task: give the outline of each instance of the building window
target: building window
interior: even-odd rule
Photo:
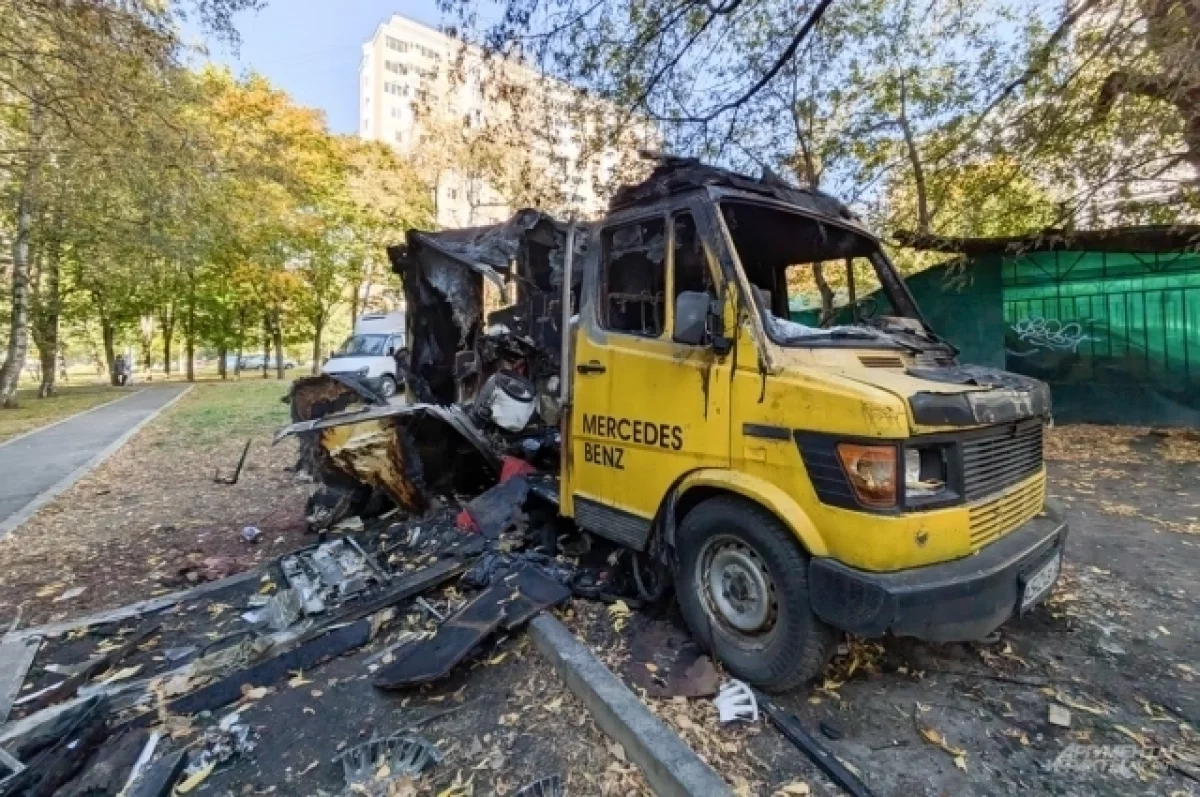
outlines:
[[[458,199],[458,190],[455,188],[448,189],[448,198],[453,201]]]
[[[601,323],[606,329],[652,338],[661,337],[664,327],[665,301],[665,223],[661,217],[611,229],[604,234],[603,287],[604,300],[601,310]]]
[[[404,53],[409,51],[410,44],[390,36],[385,37],[387,47],[398,52]]]
[[[400,83],[390,82],[385,82],[384,88],[384,92],[388,94],[392,94],[396,96],[409,96],[409,86]]]
[[[389,61],[385,61],[385,70],[400,75],[407,75],[409,72],[408,66],[399,62]]]
[[[394,138],[397,143],[403,143],[403,136],[402,131],[396,131],[394,134]]]

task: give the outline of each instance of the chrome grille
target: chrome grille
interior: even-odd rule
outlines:
[[[1040,478],[1034,481],[1011,488],[997,497],[969,507],[969,534],[972,547],[979,548],[1001,537],[1037,515],[1042,509],[1044,502],[1045,478]]]
[[[1033,420],[1008,426],[965,440],[962,445],[963,483],[964,499],[969,502],[984,498],[1025,479],[1042,469],[1043,461],[1043,428],[1040,420]]]

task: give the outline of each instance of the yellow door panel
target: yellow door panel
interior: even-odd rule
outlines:
[[[701,244],[691,215],[684,210],[667,222],[662,218],[618,227],[602,234],[601,265],[596,291],[581,313],[574,355],[570,481],[571,511],[579,518],[577,500],[586,499],[643,519],[653,518],[670,486],[686,472],[705,467],[729,466],[729,412],[730,356],[718,357],[709,345],[686,345],[673,341],[674,298],[679,290],[707,289],[717,296],[715,262]],[[662,278],[643,274],[656,268],[662,271]],[[633,278],[619,271],[636,269]],[[621,258],[641,258],[632,265]]]

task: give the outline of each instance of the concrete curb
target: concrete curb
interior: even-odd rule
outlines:
[[[601,729],[624,747],[631,760],[639,766],[655,793],[663,797],[721,797],[733,794],[726,782],[670,729],[650,712],[641,700],[555,618],[548,614],[542,614],[530,623],[530,633],[539,652],[553,664],[570,689],[582,700]]]
[[[28,437],[88,414],[99,410],[121,401],[131,398],[143,392],[146,388],[142,388],[103,403],[78,412],[50,423],[6,439],[0,442],[0,448],[10,445]]]
[[[144,427],[190,392],[195,385],[189,385],[184,390],[148,415],[95,455],[89,460],[48,489],[44,491],[15,513],[0,523],[0,540],[15,531],[44,506],[73,485],[89,472],[114,454]]]

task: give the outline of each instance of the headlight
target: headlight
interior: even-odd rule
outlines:
[[[905,494],[907,498],[925,499],[937,496],[946,489],[946,462],[943,447],[910,448],[905,450]]]
[[[896,502],[896,449],[892,446],[870,446],[842,443],[837,448],[839,457],[848,475],[853,489],[860,502],[865,506],[878,507],[887,507],[894,506]]]
[[[360,377],[367,377],[370,371],[369,366],[365,366],[358,369],[355,373]]]

